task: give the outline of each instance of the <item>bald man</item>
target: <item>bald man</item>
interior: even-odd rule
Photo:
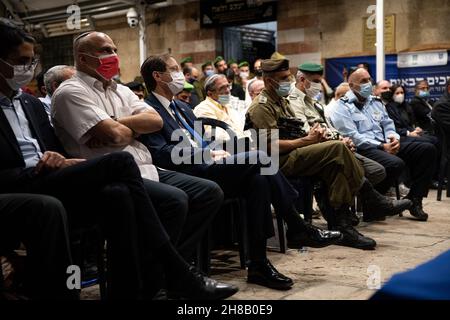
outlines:
[[[427,194],[435,168],[437,149],[431,143],[418,142],[406,137],[400,144],[400,137],[396,132],[394,122],[390,119],[384,106],[380,99],[372,95],[372,86],[370,74],[365,69],[359,68],[349,78],[350,90],[338,102],[335,108],[328,113],[333,124],[343,135],[352,139],[356,146],[359,153],[383,165],[386,170],[386,179],[378,184],[377,189],[384,194],[394,183],[405,168],[409,169],[411,177],[411,188],[407,198],[413,202],[410,212],[417,220],[424,221],[428,220],[428,214],[423,211],[422,200]]]
[[[52,116],[56,132],[68,152],[88,159],[119,151],[126,151],[131,154],[138,165],[148,194],[172,242],[176,246],[182,257],[188,260],[192,258],[198,244],[223,202],[223,192],[217,184],[211,181],[176,172],[157,169],[152,162],[152,156],[146,147],[136,139],[141,135],[158,131],[162,126],[162,119],[156,111],[138,98],[128,87],[115,83],[112,79],[118,72],[119,60],[116,46],[108,35],[98,32],[91,32],[80,36],[74,41],[74,55],[77,72],[73,78],[63,83],[54,93]],[[182,71],[169,75],[184,87],[185,78]]]

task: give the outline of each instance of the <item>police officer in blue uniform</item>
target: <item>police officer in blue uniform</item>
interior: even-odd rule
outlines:
[[[417,220],[424,221],[428,220],[428,214],[423,211],[422,200],[427,194],[435,168],[437,153],[435,146],[430,143],[420,142],[406,138],[400,144],[400,137],[396,132],[394,123],[389,117],[381,100],[371,95],[372,91],[371,77],[367,70],[361,68],[352,73],[349,79],[350,91],[338,101],[338,105],[330,114],[330,118],[333,124],[343,135],[351,138],[355,144],[359,153],[385,166],[387,177],[376,187],[381,193],[385,193],[394,183],[404,169],[408,167],[411,177],[411,188],[407,198],[413,202],[410,212]]]

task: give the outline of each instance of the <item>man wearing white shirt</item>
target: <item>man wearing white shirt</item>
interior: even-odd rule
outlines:
[[[153,164],[151,155],[147,148],[136,139],[140,134],[152,133],[161,127],[162,119],[152,108],[138,98],[128,87],[118,84],[111,80],[118,70],[118,57],[116,53],[116,47],[110,37],[103,33],[92,32],[79,36],[74,43],[74,51],[77,72],[73,78],[66,81],[55,91],[52,101],[52,118],[56,132],[68,153],[89,159],[102,155],[118,151],[126,151],[130,153],[138,165],[148,193],[172,241],[185,259],[191,258],[199,241],[217,212],[223,200],[223,192],[215,182],[171,171],[157,169]]]

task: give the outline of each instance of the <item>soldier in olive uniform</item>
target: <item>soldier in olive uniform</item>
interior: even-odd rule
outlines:
[[[364,172],[361,166],[352,153],[342,141],[326,141],[325,130],[318,124],[314,125],[309,132],[293,137],[299,131],[286,132],[292,123],[296,123],[295,115],[286,98],[294,87],[294,80],[289,70],[289,61],[285,59],[274,60],[270,59],[262,62],[263,77],[265,88],[258,97],[256,97],[250,106],[247,115],[247,127],[252,127],[256,129],[279,129],[279,161],[281,170],[287,177],[310,176],[315,176],[324,181],[328,191],[328,198],[331,205],[335,210],[335,217],[328,217],[329,227],[341,231],[344,236],[341,244],[362,249],[373,249],[376,245],[375,241],[357,232],[351,225],[349,208],[355,194],[359,192],[366,207],[381,214],[389,214],[396,209],[392,203],[375,191],[369,181],[364,178]],[[270,141],[271,136],[269,132],[268,136]]]
[[[376,185],[385,179],[386,175],[384,167],[380,164],[355,152],[356,150],[355,146],[350,138],[343,138],[338,131],[331,124],[326,117],[324,111],[325,107],[315,98],[321,90],[321,82],[323,71],[323,65],[312,63],[304,63],[298,66],[298,71],[296,77],[296,86],[288,97],[289,102],[295,114],[295,117],[299,119],[304,123],[303,129],[307,134],[315,123],[319,123],[322,127],[326,129],[327,138],[330,140],[341,140],[353,151],[355,156],[363,167],[366,178],[374,185]]]

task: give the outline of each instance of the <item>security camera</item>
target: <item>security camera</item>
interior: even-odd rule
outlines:
[[[134,28],[138,26],[139,22],[139,16],[135,9],[133,7],[129,9],[126,16],[127,16],[127,20],[128,24],[131,28]]]

